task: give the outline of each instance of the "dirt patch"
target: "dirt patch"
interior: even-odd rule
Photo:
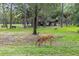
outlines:
[[[53,41],[52,44],[52,46],[63,46],[64,44],[65,43],[59,42],[57,42]]]
[[[3,32],[1,33],[0,34],[0,45],[9,45],[14,44],[18,43],[16,44],[21,43],[29,43],[36,42],[37,38],[38,35],[32,35],[31,33],[19,32]],[[54,41],[52,43],[53,46],[58,46],[63,45],[63,43]],[[62,36],[57,37],[60,38]]]
[[[0,33],[0,45],[8,44],[21,43],[27,43],[35,41],[37,36],[35,36],[29,33],[30,34],[26,33],[16,33],[4,32],[5,33]]]

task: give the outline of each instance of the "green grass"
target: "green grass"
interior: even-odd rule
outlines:
[[[68,27],[59,28],[56,30],[52,27],[40,27],[37,29],[39,33],[51,33],[57,35],[62,35],[65,37],[61,38],[57,38],[55,41],[60,43],[62,43],[57,46],[52,45],[54,46],[50,46],[46,45],[48,46],[37,47],[33,45],[22,44],[16,45],[17,44],[13,45],[8,45],[1,47],[0,48],[0,55],[25,55],[23,56],[28,55],[43,55],[41,56],[45,55],[49,55],[56,56],[54,55],[60,56],[64,56],[62,55],[67,56],[73,56],[71,55],[75,56],[79,56],[79,33],[77,33],[77,30],[79,30],[79,28],[74,26],[72,26]],[[1,27],[0,32],[21,32],[22,31],[27,33],[30,32],[31,33],[32,32],[32,28],[28,28],[24,29],[20,28],[12,29],[2,29]]]

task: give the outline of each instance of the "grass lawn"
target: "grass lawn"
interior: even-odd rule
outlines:
[[[11,45],[4,45],[0,47],[0,55],[3,55],[1,56],[6,55],[11,55],[16,56],[16,55],[20,56],[21,55],[25,56],[30,55],[36,55],[34,56],[39,55],[43,55],[41,56],[45,55],[48,56],[46,55],[57,56],[73,56],[71,55],[75,56],[79,56],[79,33],[77,33],[77,30],[79,30],[79,28],[74,26],[70,26],[70,27],[59,28],[56,30],[52,27],[39,27],[38,30],[39,33],[49,33],[57,35],[62,35],[65,37],[61,38],[56,38],[55,41],[54,41],[52,46],[46,45],[47,46],[38,47],[33,44],[29,45],[26,43],[17,44]],[[24,29],[22,28],[10,29],[6,29],[2,28],[1,27],[0,32],[8,32],[6,33],[10,32],[14,33],[15,32],[19,32],[32,33],[32,28],[28,28]]]

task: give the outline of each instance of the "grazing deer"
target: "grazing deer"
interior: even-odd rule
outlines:
[[[41,46],[44,42],[47,43],[45,42],[50,41],[50,46],[52,43],[51,39],[53,38],[54,40],[54,35],[50,34],[41,34],[43,35],[39,35],[37,41],[36,40],[36,45]]]

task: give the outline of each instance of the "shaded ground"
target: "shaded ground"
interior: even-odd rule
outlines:
[[[1,33],[0,34],[0,45],[3,46],[1,45],[6,45],[19,44],[23,44],[26,43],[24,44],[28,43],[27,44],[35,43],[37,39],[37,36],[39,35],[32,35],[31,33],[19,32],[11,33],[13,32],[3,32]],[[52,42],[52,46],[59,46],[64,44],[62,42],[58,42],[54,40]],[[46,43],[49,44],[49,42]],[[46,45],[45,43],[44,45]],[[35,45],[36,44],[34,44],[34,45]]]
[[[8,32],[4,32],[0,33],[0,45],[8,45],[18,43],[28,43],[32,42],[36,40],[36,36],[33,35],[29,33],[17,32],[19,33],[15,32],[16,33]]]

